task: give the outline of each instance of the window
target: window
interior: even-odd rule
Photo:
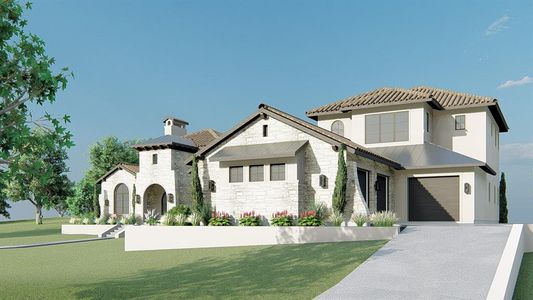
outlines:
[[[285,180],[285,164],[273,164],[271,165],[270,166],[270,180],[273,181],[280,181]]]
[[[249,181],[252,182],[264,181],[264,166],[262,165],[253,165],[249,167]]]
[[[337,120],[333,122],[331,126],[331,131],[336,134],[343,136],[344,136],[344,125],[342,121],[338,120]]]
[[[239,166],[235,167],[230,167],[229,170],[229,181],[232,182],[243,182],[243,168],[242,166]]]
[[[456,116],[455,117],[455,130],[465,130],[465,115],[458,115]]]
[[[152,157],[152,164],[154,164],[154,165],[158,163],[158,154],[153,154]]]
[[[426,132],[430,132],[430,116],[429,112],[426,112]]]
[[[409,138],[409,112],[406,111],[400,112],[369,115],[365,116],[365,139],[367,144],[376,143],[407,141]]]
[[[263,137],[267,137],[268,135],[268,125],[263,125],[263,132],[262,130]]]
[[[490,203],[491,195],[491,185],[489,181],[488,186],[488,199]]]

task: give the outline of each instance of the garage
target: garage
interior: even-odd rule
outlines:
[[[459,221],[459,176],[448,176],[444,177],[425,177],[409,178],[408,182],[409,216],[409,221]]]

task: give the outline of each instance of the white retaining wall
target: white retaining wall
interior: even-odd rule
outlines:
[[[507,241],[489,291],[487,299],[508,299],[512,299],[524,252],[533,252],[533,224],[514,224]]]
[[[262,227],[242,227],[238,226],[224,227],[217,227],[205,226],[200,227],[190,226],[131,226],[126,226],[125,239],[125,251],[199,248],[268,245],[354,241],[375,240],[388,240],[394,238],[399,232],[399,227],[301,227],[297,226],[285,227],[266,226]]]
[[[99,235],[110,229],[116,225],[82,225],[64,224],[61,228],[61,233],[64,234],[78,234],[95,235]]]

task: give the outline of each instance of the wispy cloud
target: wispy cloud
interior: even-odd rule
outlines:
[[[506,25],[509,20],[510,19],[508,15],[504,15],[498,19],[488,26],[486,30],[485,35],[488,36],[495,34],[509,27]]]
[[[498,86],[498,88],[509,88],[511,87],[524,85],[531,84],[533,83],[533,77],[525,76],[524,77],[518,80],[508,80],[504,82],[504,83]]]
[[[500,153],[502,161],[507,163],[518,162],[522,163],[525,161],[533,161],[533,143],[517,143],[515,144],[505,144],[501,145]]]

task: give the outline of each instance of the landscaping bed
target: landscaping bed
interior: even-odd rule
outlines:
[[[513,299],[533,299],[533,252],[529,253],[524,253],[521,264],[520,270],[515,288]]]

